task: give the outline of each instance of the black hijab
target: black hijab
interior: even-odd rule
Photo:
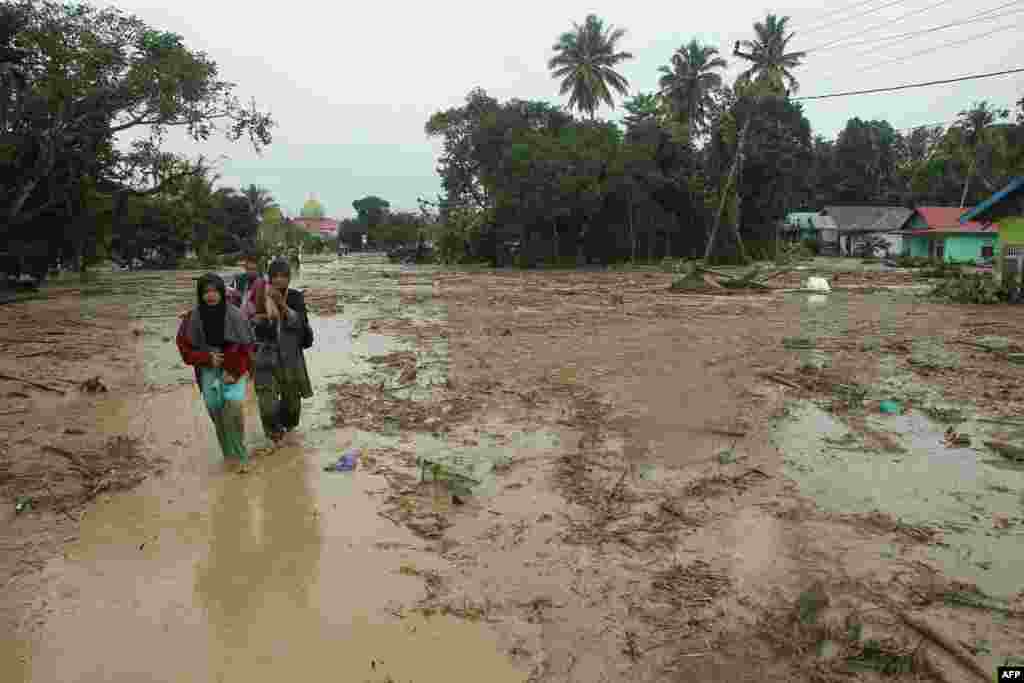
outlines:
[[[225,321],[227,313],[226,286],[221,277],[214,273],[207,273],[200,278],[197,285],[198,307],[201,318],[206,343],[210,346],[219,348],[225,346]],[[215,287],[220,294],[220,302],[215,306],[208,305],[204,299],[205,292],[211,286]]]

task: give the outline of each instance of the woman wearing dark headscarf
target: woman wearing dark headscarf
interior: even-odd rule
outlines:
[[[240,472],[246,472],[248,457],[244,436],[244,419],[242,407],[246,392],[246,376],[249,372],[254,340],[250,327],[237,308],[227,303],[225,283],[217,274],[208,273],[199,279],[197,289],[198,305],[181,321],[176,341],[184,363],[194,366],[197,382],[214,426],[223,456],[227,459],[238,459]]]
[[[301,400],[313,395],[303,351],[312,345],[312,333],[302,292],[288,288],[292,271],[286,260],[278,259],[271,263],[268,270],[268,279],[257,284],[253,297],[264,295],[274,304],[263,309],[251,317],[257,348],[254,361],[255,390],[259,401],[261,420],[266,434],[276,442],[299,425],[301,413]]]

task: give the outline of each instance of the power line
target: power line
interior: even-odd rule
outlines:
[[[826,28],[830,28],[857,18],[868,15],[898,4],[905,2],[907,0],[891,0],[883,4],[860,13],[852,15],[830,22],[807,29],[803,31],[803,35],[817,31]],[[943,0],[943,2],[950,2],[953,0]]]
[[[839,8],[826,13],[818,17],[818,20],[838,14],[875,2],[877,0],[861,0],[861,1],[848,6]],[[816,27],[819,24],[815,24]]]
[[[921,8],[905,13],[894,18],[859,31],[854,35],[859,36],[886,27],[935,8],[953,2],[953,0],[939,0],[939,1]],[[841,38],[836,39],[815,47],[813,50],[819,50],[845,41],[854,36],[848,35]],[[806,52],[812,51],[808,49]]]
[[[1020,24],[1013,24],[1000,27],[984,33],[974,35],[960,40],[948,42],[895,58],[873,64],[857,69],[858,72],[869,71],[884,66],[905,61],[912,58],[932,53],[946,48],[960,45],[1001,32],[1010,30],[1020,28]]]
[[[889,92],[922,87],[981,79],[1004,75],[1024,73],[1024,67],[1006,70],[973,75],[949,79],[938,80],[888,87],[877,88],[820,95],[793,97],[791,101],[799,101],[814,100],[884,92]]]
[[[872,38],[847,42],[837,41],[803,51],[807,53],[825,51],[833,49],[843,49],[854,46],[868,44],[888,42],[896,40],[910,38],[935,32],[958,26],[991,21],[1024,11],[1024,7],[999,14],[991,15],[991,13],[1011,5],[1019,4],[1022,0],[1014,0],[1001,6],[941,25],[919,30],[877,38]],[[863,35],[862,31],[857,35]]]

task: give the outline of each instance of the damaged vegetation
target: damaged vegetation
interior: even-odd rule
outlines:
[[[51,509],[67,516],[83,507],[102,493],[133,488],[144,480],[153,463],[141,453],[139,440],[127,437],[116,437],[109,440],[99,449],[90,451],[72,450],[63,446],[45,445],[40,449],[45,454],[63,464],[59,468],[41,458],[34,462],[14,461],[7,457],[0,458],[0,488],[6,497],[32,501],[31,507],[36,510]]]

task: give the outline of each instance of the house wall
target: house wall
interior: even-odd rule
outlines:
[[[998,274],[1002,277],[1006,263],[1007,251],[1008,247],[1024,247],[1024,216],[1014,217],[1004,218],[999,221],[999,239],[1001,246],[997,251],[997,260],[996,267]]]
[[[1007,244],[1017,245],[1024,244],[1024,216],[1003,219],[999,223],[999,240]]]
[[[931,245],[933,241],[944,240],[944,261],[967,261],[982,258],[982,248],[986,246],[992,246],[994,255],[999,254],[999,238],[994,235],[947,234],[942,236],[912,236],[905,238],[906,249],[901,253],[914,257],[929,257],[932,252]]]
[[[982,246],[990,246],[995,250],[997,237],[987,235],[957,234],[945,237],[945,261],[962,261],[978,259],[982,257]]]
[[[911,236],[904,239],[904,249],[903,253],[911,257],[922,258],[929,256],[929,238],[922,236]]]

